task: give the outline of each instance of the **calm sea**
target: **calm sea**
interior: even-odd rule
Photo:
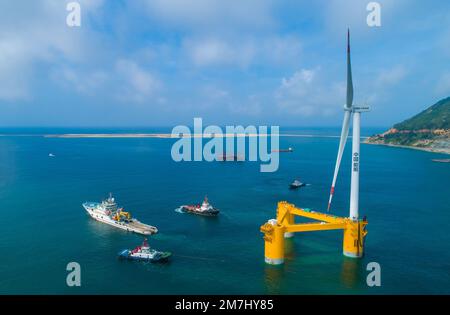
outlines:
[[[450,293],[450,164],[432,162],[432,158],[444,158],[448,156],[412,150],[368,145],[362,145],[360,213],[369,219],[365,258],[357,261],[342,256],[342,231],[300,233],[287,245],[287,259],[283,266],[269,266],[264,263],[263,240],[259,228],[266,220],[275,217],[277,202],[283,200],[319,211],[325,211],[339,138],[313,137],[309,138],[281,137],[281,148],[294,147],[294,153],[281,153],[279,170],[274,173],[259,173],[259,162],[230,163],[218,162],[173,162],[170,153],[172,139],[69,139],[40,137],[41,133],[84,132],[88,130],[10,129],[0,131],[9,135],[0,137],[0,294],[108,294],[307,294]],[[119,204],[143,222],[158,226],[160,233],[150,239],[150,245],[157,249],[172,252],[173,256],[168,265],[119,261],[116,254],[122,249],[135,247],[143,241],[140,236],[115,229],[90,219],[80,204],[85,201],[101,201],[110,191],[114,194]],[[350,146],[347,146],[334,199],[333,214],[348,216],[350,164]],[[205,194],[221,212],[219,218],[208,218],[175,212],[181,204],[201,202]],[[66,282],[66,265],[73,261],[81,264],[81,287],[67,287]],[[381,267],[381,287],[367,287],[366,282],[368,262],[378,262]],[[297,131],[302,134],[325,135],[339,135],[339,129],[312,129]],[[297,191],[288,190],[288,184],[297,177],[311,185]],[[93,132],[123,132],[127,130],[89,130]]]

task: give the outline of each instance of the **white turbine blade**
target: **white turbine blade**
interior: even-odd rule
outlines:
[[[341,133],[338,153],[337,157],[336,162],[333,179],[331,188],[330,193],[329,201],[327,210],[329,211],[334,192],[334,190],[339,170],[342,157],[345,147],[348,135],[349,129],[350,120],[351,112],[349,111],[345,111],[343,123]]]
[[[350,47],[350,34],[348,29],[347,46],[347,87],[346,104],[346,108],[350,109],[352,107],[353,101],[353,90],[352,73],[351,68]]]
[[[350,46],[350,33],[348,29],[347,40],[347,90],[345,110],[343,123],[342,127],[339,148],[335,168],[332,184],[330,191],[330,195],[329,200],[327,211],[329,211],[331,206],[332,199],[341,161],[348,135],[351,112],[353,100],[353,92],[352,73],[351,69]]]

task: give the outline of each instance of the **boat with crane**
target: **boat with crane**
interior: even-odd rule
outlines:
[[[157,228],[153,226],[145,224],[134,218],[132,216],[130,212],[125,212],[123,208],[118,207],[114,197],[110,194],[108,198],[100,203],[96,202],[84,202],[82,205],[88,214],[94,219],[98,221],[120,229],[137,233],[137,234],[148,235],[154,234],[158,232]]]

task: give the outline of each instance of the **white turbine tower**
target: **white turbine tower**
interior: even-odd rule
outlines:
[[[353,220],[357,220],[359,216],[358,212],[359,194],[359,180],[360,138],[360,113],[370,110],[368,106],[361,107],[353,105],[353,88],[350,53],[350,33],[348,29],[347,40],[347,90],[346,103],[344,107],[344,116],[338,152],[330,194],[328,206],[328,212],[330,209],[332,200],[334,193],[335,186],[343,154],[349,131],[350,117],[353,112],[353,119],[352,152],[352,170],[351,183],[350,206],[350,218]]]

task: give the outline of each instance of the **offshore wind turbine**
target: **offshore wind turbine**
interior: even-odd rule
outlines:
[[[353,103],[353,89],[350,54],[350,33],[348,30],[347,37],[347,92],[346,103],[344,107],[344,116],[338,152],[328,206],[329,211],[339,170],[349,131],[350,119],[353,114],[352,159],[351,192],[350,195],[350,212],[349,217],[340,217],[299,208],[282,200],[278,204],[276,218],[269,220],[259,228],[264,235],[265,249],[264,255],[266,263],[275,265],[284,263],[285,253],[285,238],[290,238],[294,236],[294,233],[316,231],[343,229],[343,254],[348,257],[359,258],[363,256],[364,252],[364,240],[367,234],[366,227],[368,223],[365,219],[359,220],[359,178],[360,148],[360,117],[361,113],[369,110],[368,106],[355,106]],[[296,223],[295,216],[316,220],[316,222]]]
[[[331,209],[331,204],[335,189],[336,182],[343,154],[348,137],[351,114],[353,114],[352,139],[352,169],[351,182],[350,205],[350,213],[349,217],[353,220],[357,220],[359,216],[359,173],[360,151],[360,118],[361,112],[365,112],[371,109],[367,106],[355,106],[353,103],[353,87],[350,52],[350,32],[348,29],[347,36],[347,88],[346,103],[344,106],[344,118],[341,133],[339,146],[330,193],[327,211]]]

